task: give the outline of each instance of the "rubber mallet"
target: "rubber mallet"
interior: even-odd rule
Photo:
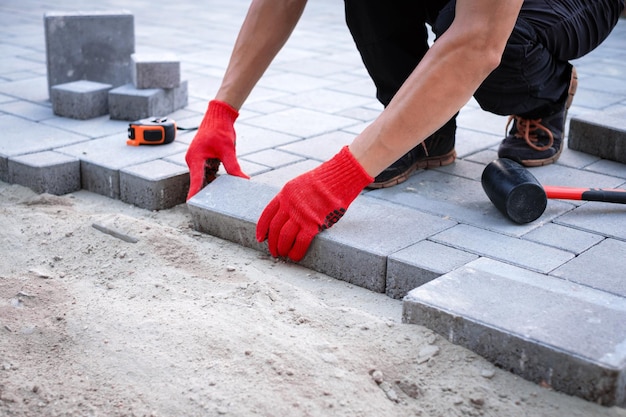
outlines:
[[[517,162],[510,159],[502,158],[489,163],[482,173],[481,182],[483,189],[496,208],[513,221],[520,224],[532,222],[543,214],[547,205],[547,199],[560,199],[594,201],[616,203],[626,203],[626,190],[617,189],[585,188],[557,186],[542,186],[536,178],[525,168]]]

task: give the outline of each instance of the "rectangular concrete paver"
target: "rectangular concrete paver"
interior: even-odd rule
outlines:
[[[560,249],[478,228],[462,224],[431,237],[433,241],[448,245],[479,255],[511,263],[537,272],[548,273],[562,265],[573,258],[574,254]]]
[[[150,210],[163,210],[184,203],[189,189],[189,174],[186,167],[162,160],[154,160],[121,169],[119,177],[120,185],[120,200],[133,205]]]
[[[375,200],[362,196],[352,204],[340,222],[317,236],[300,264],[339,279],[379,292],[385,292],[386,284],[387,258],[392,254],[447,228],[454,226],[454,222],[392,204]],[[267,251],[265,244],[259,245],[255,238],[256,223],[264,208],[278,191],[278,188],[230,176],[221,176],[188,202],[196,227],[202,231],[247,246]],[[385,238],[381,239],[381,227],[385,230]]]
[[[57,195],[63,195],[72,192],[77,191],[81,189],[80,175],[80,159],[52,151],[43,151],[9,158],[8,163],[8,170],[9,182],[19,184],[30,188],[36,192],[41,193],[47,193]]]
[[[532,381],[604,405],[626,405],[626,302],[624,298],[556,278],[552,278],[491,260],[480,259],[411,291],[403,302],[403,322],[423,325],[436,331],[454,343],[467,347],[501,367]]]
[[[427,240],[423,240],[411,246],[396,252],[388,257],[386,281],[386,294],[393,298],[401,299],[411,290],[441,276],[478,258],[478,255]]]

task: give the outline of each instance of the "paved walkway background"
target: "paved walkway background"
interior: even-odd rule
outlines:
[[[495,158],[497,146],[505,132],[506,118],[483,112],[472,99],[462,110],[458,118],[457,163],[444,168],[420,172],[399,187],[365,193],[352,210],[362,229],[354,232],[345,220],[326,233],[327,241],[354,248],[353,256],[323,257],[325,265],[319,263],[323,249],[314,252],[308,266],[326,271],[339,271],[369,263],[374,246],[382,263],[382,281],[356,282],[399,298],[414,286],[424,284],[406,298],[405,321],[426,325],[505,366],[518,362],[509,369],[538,382],[554,374],[551,384],[561,390],[609,404],[626,404],[626,279],[626,211],[622,205],[549,200],[547,211],[538,221],[525,225],[514,225],[495,210],[479,187],[483,166]],[[299,26],[246,103],[237,122],[238,150],[243,170],[254,177],[246,186],[277,190],[286,181],[331,157],[380,113],[382,106],[374,99],[374,89],[343,21],[343,3],[338,0],[310,1]],[[110,120],[108,116],[82,121],[54,116],[48,99],[43,14],[50,11],[94,10],[80,1],[2,0],[0,10],[0,159],[52,149],[118,170],[155,159],[186,168],[183,155],[194,133],[180,133],[175,146],[154,151],[141,148],[141,157],[129,157],[125,148],[127,122]],[[214,97],[249,1],[234,0],[155,2],[105,0],[97,3],[97,10],[130,10],[135,17],[136,53],[175,53],[182,62],[182,79],[189,81],[189,105],[169,116],[185,127],[198,125],[210,99]],[[569,115],[574,118],[596,112],[626,116],[626,20],[622,19],[608,40],[591,54],[574,62],[579,72],[579,88]],[[616,188],[626,186],[626,165],[566,148],[557,164],[531,170],[543,184]],[[236,211],[246,210],[248,202],[236,201],[223,207],[245,226],[251,223]],[[216,196],[204,192],[196,205],[206,218],[214,214],[206,203]],[[609,393],[599,394],[592,387],[608,374]],[[236,182],[212,187],[215,193],[242,186]],[[569,372],[579,375],[574,383],[590,391],[577,392]],[[491,345],[475,334],[489,330]],[[467,335],[452,323],[461,316]],[[382,215],[375,224],[361,214]],[[471,281],[477,272],[488,281]],[[519,358],[532,356],[528,366]],[[499,308],[513,304],[514,309],[503,311]],[[507,302],[520,295],[516,303]]]

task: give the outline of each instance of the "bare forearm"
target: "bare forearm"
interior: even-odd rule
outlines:
[[[358,136],[350,146],[350,150],[370,175],[375,176],[443,125],[468,101],[482,82],[497,65],[520,8],[522,0],[472,0],[466,1],[458,0],[457,5],[457,17],[451,27],[435,43],[380,116]]]
[[[221,85],[215,98],[228,103],[236,109],[240,108],[273,59],[288,39],[299,19],[306,4],[306,0],[253,0],[240,31]]]

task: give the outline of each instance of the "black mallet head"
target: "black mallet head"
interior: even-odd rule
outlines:
[[[486,194],[499,211],[514,222],[521,224],[532,222],[543,214],[547,206],[547,196],[545,190],[534,176],[520,164],[510,159],[502,158],[489,163],[482,173],[481,184]]]

